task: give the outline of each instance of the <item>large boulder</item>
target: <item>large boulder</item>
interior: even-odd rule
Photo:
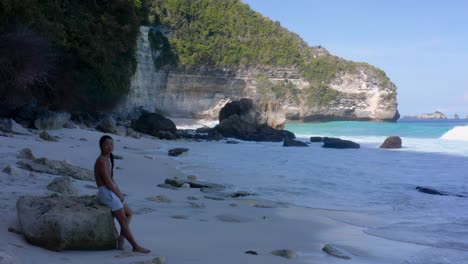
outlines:
[[[309,146],[305,143],[301,141],[296,140],[287,138],[285,138],[283,142],[283,147],[307,147]]]
[[[176,135],[176,130],[177,132],[176,125],[170,120],[159,114],[155,113],[144,112],[137,120],[133,120],[131,126],[134,130],[142,133],[151,135],[157,137],[163,137],[167,139],[174,139],[168,135]]]
[[[64,112],[58,112],[46,111],[35,120],[34,123],[35,128],[41,130],[51,130],[63,128],[65,124],[69,122],[71,117],[70,113]]]
[[[237,115],[242,120],[250,124],[261,125],[265,125],[271,127],[275,129],[283,129],[286,119],[280,105],[276,103],[272,102],[253,101],[252,99],[243,98],[238,101],[233,101],[225,105],[221,110],[219,114],[219,122],[221,123],[223,120],[228,118],[233,115]]]
[[[284,126],[284,120],[280,122],[278,118],[272,118],[275,114],[268,112],[268,107],[266,107],[267,111],[263,108],[264,104],[257,102],[255,102],[250,99],[244,98],[238,101],[234,101],[227,104],[221,110],[219,114],[219,124],[214,127],[212,131],[214,133],[218,133],[225,137],[231,137],[249,141],[269,141],[278,142],[283,141],[284,138],[295,138],[294,134],[285,130],[281,130]]]
[[[105,133],[117,134],[118,131],[116,123],[116,120],[112,117],[108,115],[101,119],[100,122],[97,124],[96,129],[98,130]]]
[[[17,123],[12,119],[6,118],[0,118],[0,132],[23,135],[29,135],[30,133],[29,131]]]
[[[398,149],[402,147],[402,141],[400,137],[396,136],[391,136],[386,139],[380,147],[380,148],[393,149]]]
[[[32,244],[51,250],[57,251],[69,249],[86,250],[100,250],[115,249],[116,245],[117,234],[113,217],[109,208],[105,206],[100,205],[96,196],[63,196],[54,195],[46,197],[24,196],[19,198],[17,202],[17,212],[23,233],[27,241]]]
[[[322,147],[325,148],[347,149],[351,148],[354,149],[359,149],[360,147],[360,145],[359,144],[349,140],[344,140],[337,138],[326,138],[328,139],[324,139],[323,143],[324,143]]]
[[[322,142],[323,140],[323,138],[318,136],[312,136],[314,137],[310,137],[310,142],[314,142],[312,143],[317,142]]]

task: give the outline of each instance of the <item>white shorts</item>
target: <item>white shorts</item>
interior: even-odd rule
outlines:
[[[100,202],[105,205],[111,209],[111,211],[116,211],[123,208],[123,204],[117,196],[109,189],[105,186],[100,186],[98,189],[98,197]]]

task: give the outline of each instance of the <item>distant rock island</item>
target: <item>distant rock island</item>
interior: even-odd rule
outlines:
[[[447,119],[446,115],[443,113],[439,111],[435,111],[434,113],[426,113],[418,115],[413,116],[409,115],[405,115],[401,118],[404,119]]]

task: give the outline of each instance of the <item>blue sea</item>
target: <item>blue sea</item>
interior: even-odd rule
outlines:
[[[397,135],[401,137],[416,138],[440,138],[447,132],[457,126],[468,126],[468,119],[420,120],[403,119],[395,123],[379,122],[367,122],[345,121],[314,123],[287,123],[285,129],[289,130],[300,135],[306,135],[311,134],[335,136],[346,136],[353,137],[358,136],[362,137],[367,136],[385,136]]]
[[[431,249],[409,259],[404,263],[421,264],[426,263],[449,264],[468,263],[468,120],[402,120],[396,123],[356,122],[288,123],[285,128],[295,133],[298,139],[308,143],[310,136],[328,136],[353,140],[361,145],[361,149],[326,149],[321,147],[321,143],[310,143],[308,148],[284,148],[281,143],[261,142],[242,142],[236,145],[227,145],[224,141],[199,144],[195,143],[188,145],[192,154],[187,156],[179,169],[187,173],[194,174],[205,180],[222,183],[236,190],[246,190],[257,193],[259,198],[285,202],[307,207],[342,212],[353,212],[334,219],[364,228],[367,234],[387,239],[429,246]],[[379,149],[380,144],[389,136],[401,136],[404,148],[395,150]],[[448,195],[432,195],[417,191],[418,186],[438,190]]]

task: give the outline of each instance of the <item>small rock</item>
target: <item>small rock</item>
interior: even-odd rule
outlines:
[[[252,220],[246,217],[231,215],[219,215],[215,217],[223,222],[240,223],[246,223],[251,221]]]
[[[65,124],[69,121],[71,116],[69,113],[63,112],[60,113],[56,112],[48,111],[41,116],[37,119],[34,122],[35,127],[40,130],[53,130],[63,128]]]
[[[400,137],[398,136],[391,136],[386,139],[380,147],[380,148],[391,149],[398,149],[402,147],[402,141]]]
[[[226,141],[226,144],[239,144],[240,142],[233,140],[230,140]]]
[[[190,188],[190,184],[186,183],[182,184],[183,185],[179,188]]]
[[[167,261],[165,257],[159,256],[150,260],[142,261],[133,262],[130,264],[167,264]]]
[[[188,181],[189,180],[196,181],[197,179],[198,178],[194,175],[191,175],[187,176]]]
[[[58,142],[58,139],[56,137],[52,136],[46,131],[42,131],[39,136],[42,139],[46,141],[53,142]]]
[[[325,252],[330,255],[338,258],[347,259],[351,259],[351,257],[350,257],[340,249],[336,246],[335,245],[327,244],[321,249]]]
[[[168,151],[168,153],[169,156],[175,156],[173,157],[179,156],[184,153],[188,152],[190,150],[187,148],[175,148]]]
[[[264,204],[255,204],[254,207],[261,208],[277,208],[277,206],[270,204],[266,204],[262,203]]]
[[[81,138],[78,140],[83,141],[89,141],[85,138]]]
[[[209,196],[204,196],[204,198],[212,200],[220,201],[225,200],[225,199],[221,197]]]
[[[225,190],[223,189],[225,188],[200,188],[200,191],[204,193],[219,193]]]
[[[292,259],[297,257],[297,253],[292,250],[288,249],[284,249],[280,250],[275,250],[271,252],[271,254],[289,259]]]
[[[178,188],[173,186],[169,184],[163,183],[165,184],[158,184],[157,186],[161,188],[169,189],[173,190],[177,190]]]
[[[126,136],[131,137],[136,139],[140,139],[142,137],[141,133],[139,133],[135,131],[131,128],[127,128],[126,131]]]
[[[8,230],[8,231],[16,234],[21,235],[23,234],[23,232],[13,227],[9,227]],[[1,264],[2,262],[0,260],[0,262]],[[1,260],[1,257],[0,259]]]
[[[19,169],[13,166],[9,165],[3,169],[3,172],[12,176],[16,176],[20,175],[20,173]]]
[[[116,166],[116,169],[119,170],[123,170],[123,168],[119,166]]]
[[[107,133],[117,134],[117,128],[115,119],[112,117],[107,115],[97,124],[96,128],[97,130],[102,132]]]
[[[184,183],[185,185],[185,182],[181,180],[176,179],[172,179],[169,178],[165,179],[165,184],[168,184],[172,186],[180,188]]]
[[[211,128],[207,126],[203,126],[203,127],[198,128],[194,131],[197,133],[209,133],[211,130]]]
[[[288,138],[284,138],[283,145],[283,147],[308,147],[308,145],[303,142],[296,140]]]
[[[243,197],[248,196],[252,196],[256,195],[255,193],[251,193],[246,191],[236,191],[238,192],[228,193],[224,194],[225,196],[235,198]]]
[[[153,201],[163,203],[170,203],[172,202],[167,196],[163,195],[156,195],[158,196],[150,197],[145,198],[150,201]]]
[[[447,195],[437,190],[425,187],[423,187],[417,186],[416,189],[417,190],[420,192],[428,194],[437,195],[443,195],[441,196]]]
[[[117,133],[115,134],[122,136],[126,136],[127,134],[127,128],[124,126],[122,126],[118,125],[117,127],[116,125],[116,129]]]
[[[148,155],[144,155],[144,157],[148,159],[152,159],[153,161],[154,157],[155,156]]]
[[[153,212],[157,210],[150,208],[141,208],[137,210],[136,209],[135,214],[140,215],[138,214],[143,214]]]
[[[178,219],[184,219],[185,220],[189,218],[189,216],[183,215],[174,215],[172,216],[171,217],[171,218]]]
[[[9,133],[21,135],[29,135],[30,133],[27,129],[23,127],[12,119],[6,118],[0,118],[0,131],[5,133],[6,136]]]
[[[243,252],[247,254],[258,255],[258,253],[256,251],[250,250],[245,252]]]
[[[122,147],[125,149],[134,150],[140,150],[140,149],[127,146]]]
[[[23,148],[25,149],[22,149],[17,157],[17,158],[31,160],[35,159],[34,155],[32,153],[31,149],[27,148]]]
[[[213,183],[201,181],[187,181],[187,183],[189,183],[191,188],[215,188],[222,189],[226,187],[220,184]]]
[[[322,142],[323,138],[322,137],[318,137],[316,136],[314,137],[310,137],[310,142]]]
[[[239,205],[235,203],[230,203],[229,206],[233,207],[237,207]]]
[[[198,200],[198,198],[193,196],[188,196],[187,199],[190,200]]]

